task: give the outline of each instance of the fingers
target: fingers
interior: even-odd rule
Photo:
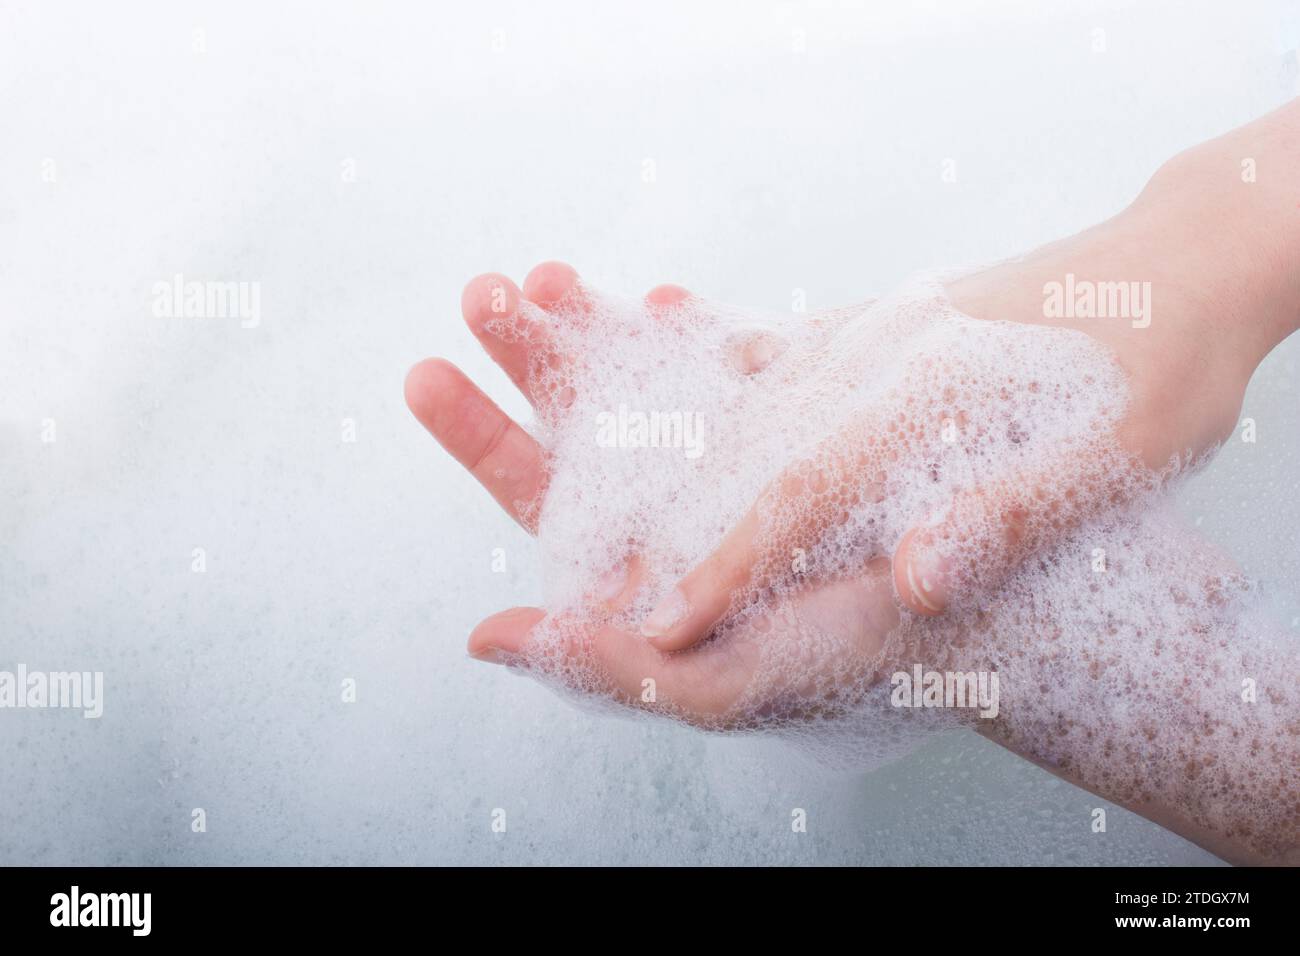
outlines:
[[[566,263],[555,261],[546,261],[533,268],[524,280],[523,295],[527,300],[548,311],[555,311],[560,308],[587,309],[590,305],[589,299],[582,287],[576,270]]]
[[[847,444],[841,439],[819,447],[809,459],[788,469],[766,490],[757,503],[725,537],[716,550],[679,582],[676,588],[658,603],[640,627],[649,642],[662,651],[679,651],[697,644],[726,615],[738,593],[755,590],[768,583],[764,578],[789,571],[788,561],[797,548],[809,549],[843,513],[865,498],[880,500],[885,476],[872,473],[857,456],[848,457],[840,450]],[[871,451],[878,459],[888,459],[889,449],[878,433]],[[777,517],[765,521],[764,513]]]
[[[462,291],[462,314],[467,324],[484,349],[535,406],[537,401],[529,386],[529,373],[538,361],[553,362],[552,347],[542,312],[552,312],[562,307],[584,309],[590,306],[573,267],[557,262],[545,262],[534,268],[527,277],[522,291],[506,276],[496,273],[486,273],[470,281]]]
[[[1027,559],[1047,545],[1076,530],[1084,522],[1126,501],[1151,473],[1143,471],[1136,460],[1125,467],[1110,456],[1088,449],[1074,449],[1045,466],[1019,472],[1009,478],[956,495],[940,521],[908,530],[896,549],[893,562],[894,583],[902,603],[916,614],[936,617],[964,595],[994,590]]]
[[[559,650],[564,658],[600,665],[611,685],[610,689],[625,698],[638,699],[641,679],[661,666],[662,656],[632,634],[607,626],[598,626],[568,638]],[[482,621],[470,635],[468,649],[471,656],[488,662],[503,663],[515,658],[525,659],[536,629],[547,616],[543,609],[522,607],[498,613]]]
[[[539,445],[450,363],[433,359],[413,367],[406,381],[407,404],[438,441],[479,480],[508,513],[531,532],[533,506],[544,489],[546,478],[544,455]],[[483,347],[534,405],[538,401],[529,388],[529,369],[540,360],[553,364],[564,359],[553,355],[542,311],[590,309],[590,300],[572,267],[560,262],[543,262],[530,272],[521,291],[509,278],[493,272],[478,276],[466,285],[461,298],[464,319]],[[650,293],[656,302],[666,304],[683,301],[690,294],[677,286],[662,286]],[[560,395],[562,405],[573,397]]]
[[[727,359],[735,369],[743,374],[754,374],[766,368],[789,344],[778,335],[766,331],[756,330],[737,333],[729,338],[726,344]],[[644,298],[650,308],[664,314],[664,318],[671,321],[672,309],[694,298],[690,291],[676,284],[662,284],[650,290]]]
[[[539,361],[551,364],[567,361],[565,356],[554,355],[552,343],[541,313],[588,312],[592,306],[590,293],[584,289],[575,269],[564,262],[550,261],[537,265],[526,277],[522,291],[507,277],[498,273],[485,273],[468,282],[462,293],[462,311],[465,321],[482,346],[534,406],[539,403],[530,386],[530,372]],[[743,374],[753,374],[766,368],[787,346],[783,339],[767,331],[739,333],[728,342],[728,357],[732,365]],[[671,322],[673,309],[692,298],[690,291],[676,284],[663,284],[652,289],[645,297],[646,304]],[[573,396],[562,396],[562,404],[567,404]]]
[[[963,582],[969,587],[974,581],[962,581],[963,556],[954,547],[964,549],[967,564],[984,563],[983,584],[993,588],[1029,554],[1034,542],[1027,536],[1034,513],[1028,507],[1039,481],[1036,477],[1025,476],[1008,485],[988,486],[955,496],[944,518],[932,526],[915,527],[906,533],[896,549],[893,566],[895,587],[904,606],[921,616],[936,616],[945,612]]]
[[[589,598],[591,602],[599,603],[612,610],[623,607],[628,603],[641,585],[644,578],[644,566],[639,557],[633,555],[603,575],[597,582]]]
[[[896,549],[893,565],[894,581],[900,600],[910,611],[923,616],[936,616],[946,610],[949,599],[949,583],[950,561],[923,548],[920,536],[923,529],[913,528],[904,535]]]
[[[639,635],[606,624],[570,631],[575,625],[565,624],[561,632],[570,634],[559,649],[561,655],[600,675],[610,692],[625,704],[700,723],[712,723],[723,717],[740,697],[755,668],[757,658],[748,644],[738,649],[710,648],[688,655],[663,655],[645,642]],[[469,638],[469,653],[478,659],[499,664],[522,658],[526,663],[534,634],[547,615],[541,608],[515,608],[490,617],[478,625]]]
[[[529,357],[531,349],[544,347],[545,330],[539,323],[530,320],[526,312],[520,313],[521,292],[509,278],[495,273],[488,273],[476,277],[467,284],[462,293],[462,314],[468,326],[488,354],[525,395],[529,396],[528,382]]]
[[[481,623],[470,636],[469,653],[478,659],[494,663],[520,661],[547,669],[567,661],[577,664],[580,672],[588,672],[600,677],[609,691],[627,705],[655,710],[698,722],[724,714],[743,692],[757,664],[757,656],[747,649],[720,649],[712,646],[689,655],[668,656],[657,651],[639,635],[599,621],[551,621],[554,628],[536,639],[546,643],[537,648],[529,644],[546,615],[540,608],[518,608],[492,616]],[[615,612],[629,604],[644,581],[644,564],[634,555],[606,574],[587,597],[587,604]],[[542,651],[535,661],[530,661],[528,651]],[[552,650],[562,659],[558,661],[549,655]]]
[[[533,531],[533,508],[546,487],[547,473],[543,450],[535,440],[514,422],[451,363],[441,359],[428,359],[416,365],[408,374],[405,385],[406,402],[416,417],[452,456],[464,466],[511,516],[529,531]]]
[[[518,607],[495,614],[481,622],[470,634],[467,647],[469,654],[477,659],[493,663],[504,663],[511,656],[522,654],[529,634],[547,615],[542,608]]]
[[[683,287],[673,284],[662,284],[649,291],[645,298],[647,304],[653,307],[669,307],[678,305],[690,298],[692,294]]]
[[[730,359],[733,367],[744,374],[756,374],[769,366],[787,347],[788,343],[779,336],[769,332],[761,331],[741,334],[733,337],[728,342]]]
[[[674,590],[659,602],[641,625],[641,634],[657,649],[667,652],[685,649],[700,641],[731,606],[733,594],[750,584],[752,570],[763,558],[758,541],[760,519],[756,508],[751,508],[744,518],[729,532],[715,551],[678,583]]]

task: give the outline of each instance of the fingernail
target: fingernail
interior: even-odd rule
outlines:
[[[675,589],[656,606],[642,624],[641,635],[652,638],[661,636],[684,618],[690,610],[684,594],[679,589]]]
[[[945,583],[945,564],[938,556],[927,550],[922,549],[910,557],[907,566],[907,582],[914,602],[921,607],[936,614],[944,610],[948,600]]]
[[[603,602],[608,602],[613,600],[621,594],[626,584],[628,576],[628,568],[626,564],[621,564],[602,577],[598,583],[596,589],[598,599]]]
[[[497,647],[487,646],[477,651],[470,654],[473,659],[484,662],[494,664],[504,664],[505,656]]]

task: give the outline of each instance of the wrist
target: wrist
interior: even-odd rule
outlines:
[[[1227,135],[1187,150],[1160,167],[1136,202],[1121,215],[1150,250],[1149,266],[1165,286],[1164,301],[1182,308],[1191,333],[1205,337],[1244,383],[1269,351],[1300,326],[1300,99]]]

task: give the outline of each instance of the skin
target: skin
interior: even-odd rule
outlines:
[[[1269,351],[1300,324],[1300,101],[1166,162],[1131,207],[1092,229],[948,284],[952,304],[974,318],[1071,328],[1096,338],[1112,352],[1129,378],[1131,401],[1114,437],[1139,466],[1154,470],[1208,454],[1234,430],[1250,375]],[[1063,458],[1039,474],[1024,474],[1002,489],[978,489],[953,502],[943,522],[904,534],[893,554],[873,560],[856,580],[827,582],[772,610],[776,625],[796,620],[844,636],[837,657],[823,663],[829,674],[855,673],[870,667],[903,615],[938,616],[961,597],[940,541],[966,540],[978,528],[996,528],[996,558],[979,583],[986,589],[1091,514],[1118,505],[1085,460]],[[793,539],[806,540],[820,529],[803,527],[759,539],[757,511],[752,511],[642,624],[640,634],[598,624],[569,650],[603,671],[615,696],[636,707],[643,677],[654,676],[661,701],[680,717],[709,727],[724,721],[758,670],[757,635],[734,632],[726,642],[703,642],[759,568]],[[514,518],[531,531],[530,504],[541,499],[547,482],[546,452],[450,363],[432,358],[413,367],[406,382],[406,400],[417,418]],[[461,301],[465,321],[488,353],[528,397],[529,362],[568,360],[550,353],[543,328],[533,321],[526,336],[506,341],[488,331],[489,322],[506,316],[528,326],[528,315],[583,301],[584,292],[574,269],[561,263],[543,263],[518,288],[507,277],[489,273],[468,283]],[[1173,794],[1148,793],[1118,801],[1235,863],[1296,861],[1296,834],[1282,832],[1268,849],[1239,839],[1232,819],[1207,826]],[[1151,282],[1152,322],[1142,329],[1124,320],[1052,319],[1044,315],[1044,285],[1071,273],[1081,280]],[[520,652],[545,610],[517,607],[485,619],[470,636],[469,652],[481,660],[504,662]],[[628,604],[640,583],[642,570],[635,557],[592,587],[591,601],[613,610]],[[744,371],[759,371],[780,351],[780,342],[759,339],[738,343],[733,361]],[[824,473],[867,495],[878,480],[854,474],[851,462],[827,462]],[[646,295],[649,307],[672,305],[690,294],[667,284]],[[792,474],[777,478],[770,494],[802,494],[804,479]],[[1041,764],[1029,742],[1001,739],[1000,743]],[[1247,184],[1240,175],[1245,157],[1254,161],[1258,179]],[[1076,784],[1090,788],[1090,780],[1048,766]]]
[[[1117,216],[1082,233],[949,284],[947,291],[954,306],[972,317],[1076,329],[1109,347],[1128,375],[1132,403],[1116,437],[1136,461],[1159,470],[1175,458],[1192,461],[1218,446],[1234,429],[1248,380],[1267,353],[1300,325],[1300,99],[1265,117],[1167,162],[1133,204]],[[894,557],[895,580],[902,604],[921,616],[941,614],[951,599],[946,564],[932,546],[940,540],[969,540],[982,527],[1000,528],[1002,539],[991,543],[999,558],[983,571],[981,591],[993,587],[1021,562],[1085,517],[1116,504],[1087,460],[1061,460],[1040,474],[1023,474],[1003,491],[982,488],[954,502],[939,528],[912,531],[900,541]],[[642,632],[663,650],[684,649],[701,640],[728,609],[731,593],[748,582],[750,569],[762,563],[754,515],[722,540],[716,552],[686,576],[643,625]],[[1144,329],[1124,320],[1087,318],[1050,319],[1044,316],[1044,286],[1071,273],[1082,281],[1150,281],[1155,318]],[[1242,159],[1254,159],[1257,181],[1242,182]]]

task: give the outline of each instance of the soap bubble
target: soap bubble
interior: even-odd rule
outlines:
[[[832,766],[869,767],[908,752],[934,732],[966,725],[1123,803],[1170,802],[1197,825],[1267,847],[1272,829],[1296,825],[1294,683],[1275,679],[1295,672],[1274,626],[1257,610],[1253,583],[1170,513],[1167,491],[1186,470],[1179,461],[1157,474],[1134,460],[1113,437],[1129,401],[1124,373],[1104,346],[1079,331],[971,319],[947,302],[941,275],[920,275],[887,298],[813,315],[761,316],[693,298],[660,308],[584,289],[548,312],[532,308],[491,328],[503,337],[544,333],[547,347],[535,349],[529,384],[538,401],[537,436],[550,454],[552,477],[536,512],[549,613],[515,662],[588,706],[682,719],[718,732],[777,734]],[[756,501],[764,558],[704,646],[694,650],[716,682],[708,707],[679,705],[670,692],[639,696],[640,677],[625,689],[591,650],[591,635],[606,626],[632,632],[678,580],[709,554]],[[1013,506],[1031,506],[1043,488],[1016,485],[1018,474],[1052,474],[1053,464],[1090,494],[1060,495],[1050,521],[1062,530],[1007,577],[993,576],[1005,529],[977,521],[944,543],[958,599],[941,618],[922,618],[899,607],[887,561],[908,529],[937,522],[964,493],[993,488]],[[925,705],[919,686],[931,673],[996,694],[996,706]],[[590,600],[592,584],[633,558],[639,585],[624,606],[612,612]],[[1241,700],[1241,681],[1255,674],[1275,678],[1253,704]],[[1253,809],[1247,826],[1233,812],[1247,803]]]

